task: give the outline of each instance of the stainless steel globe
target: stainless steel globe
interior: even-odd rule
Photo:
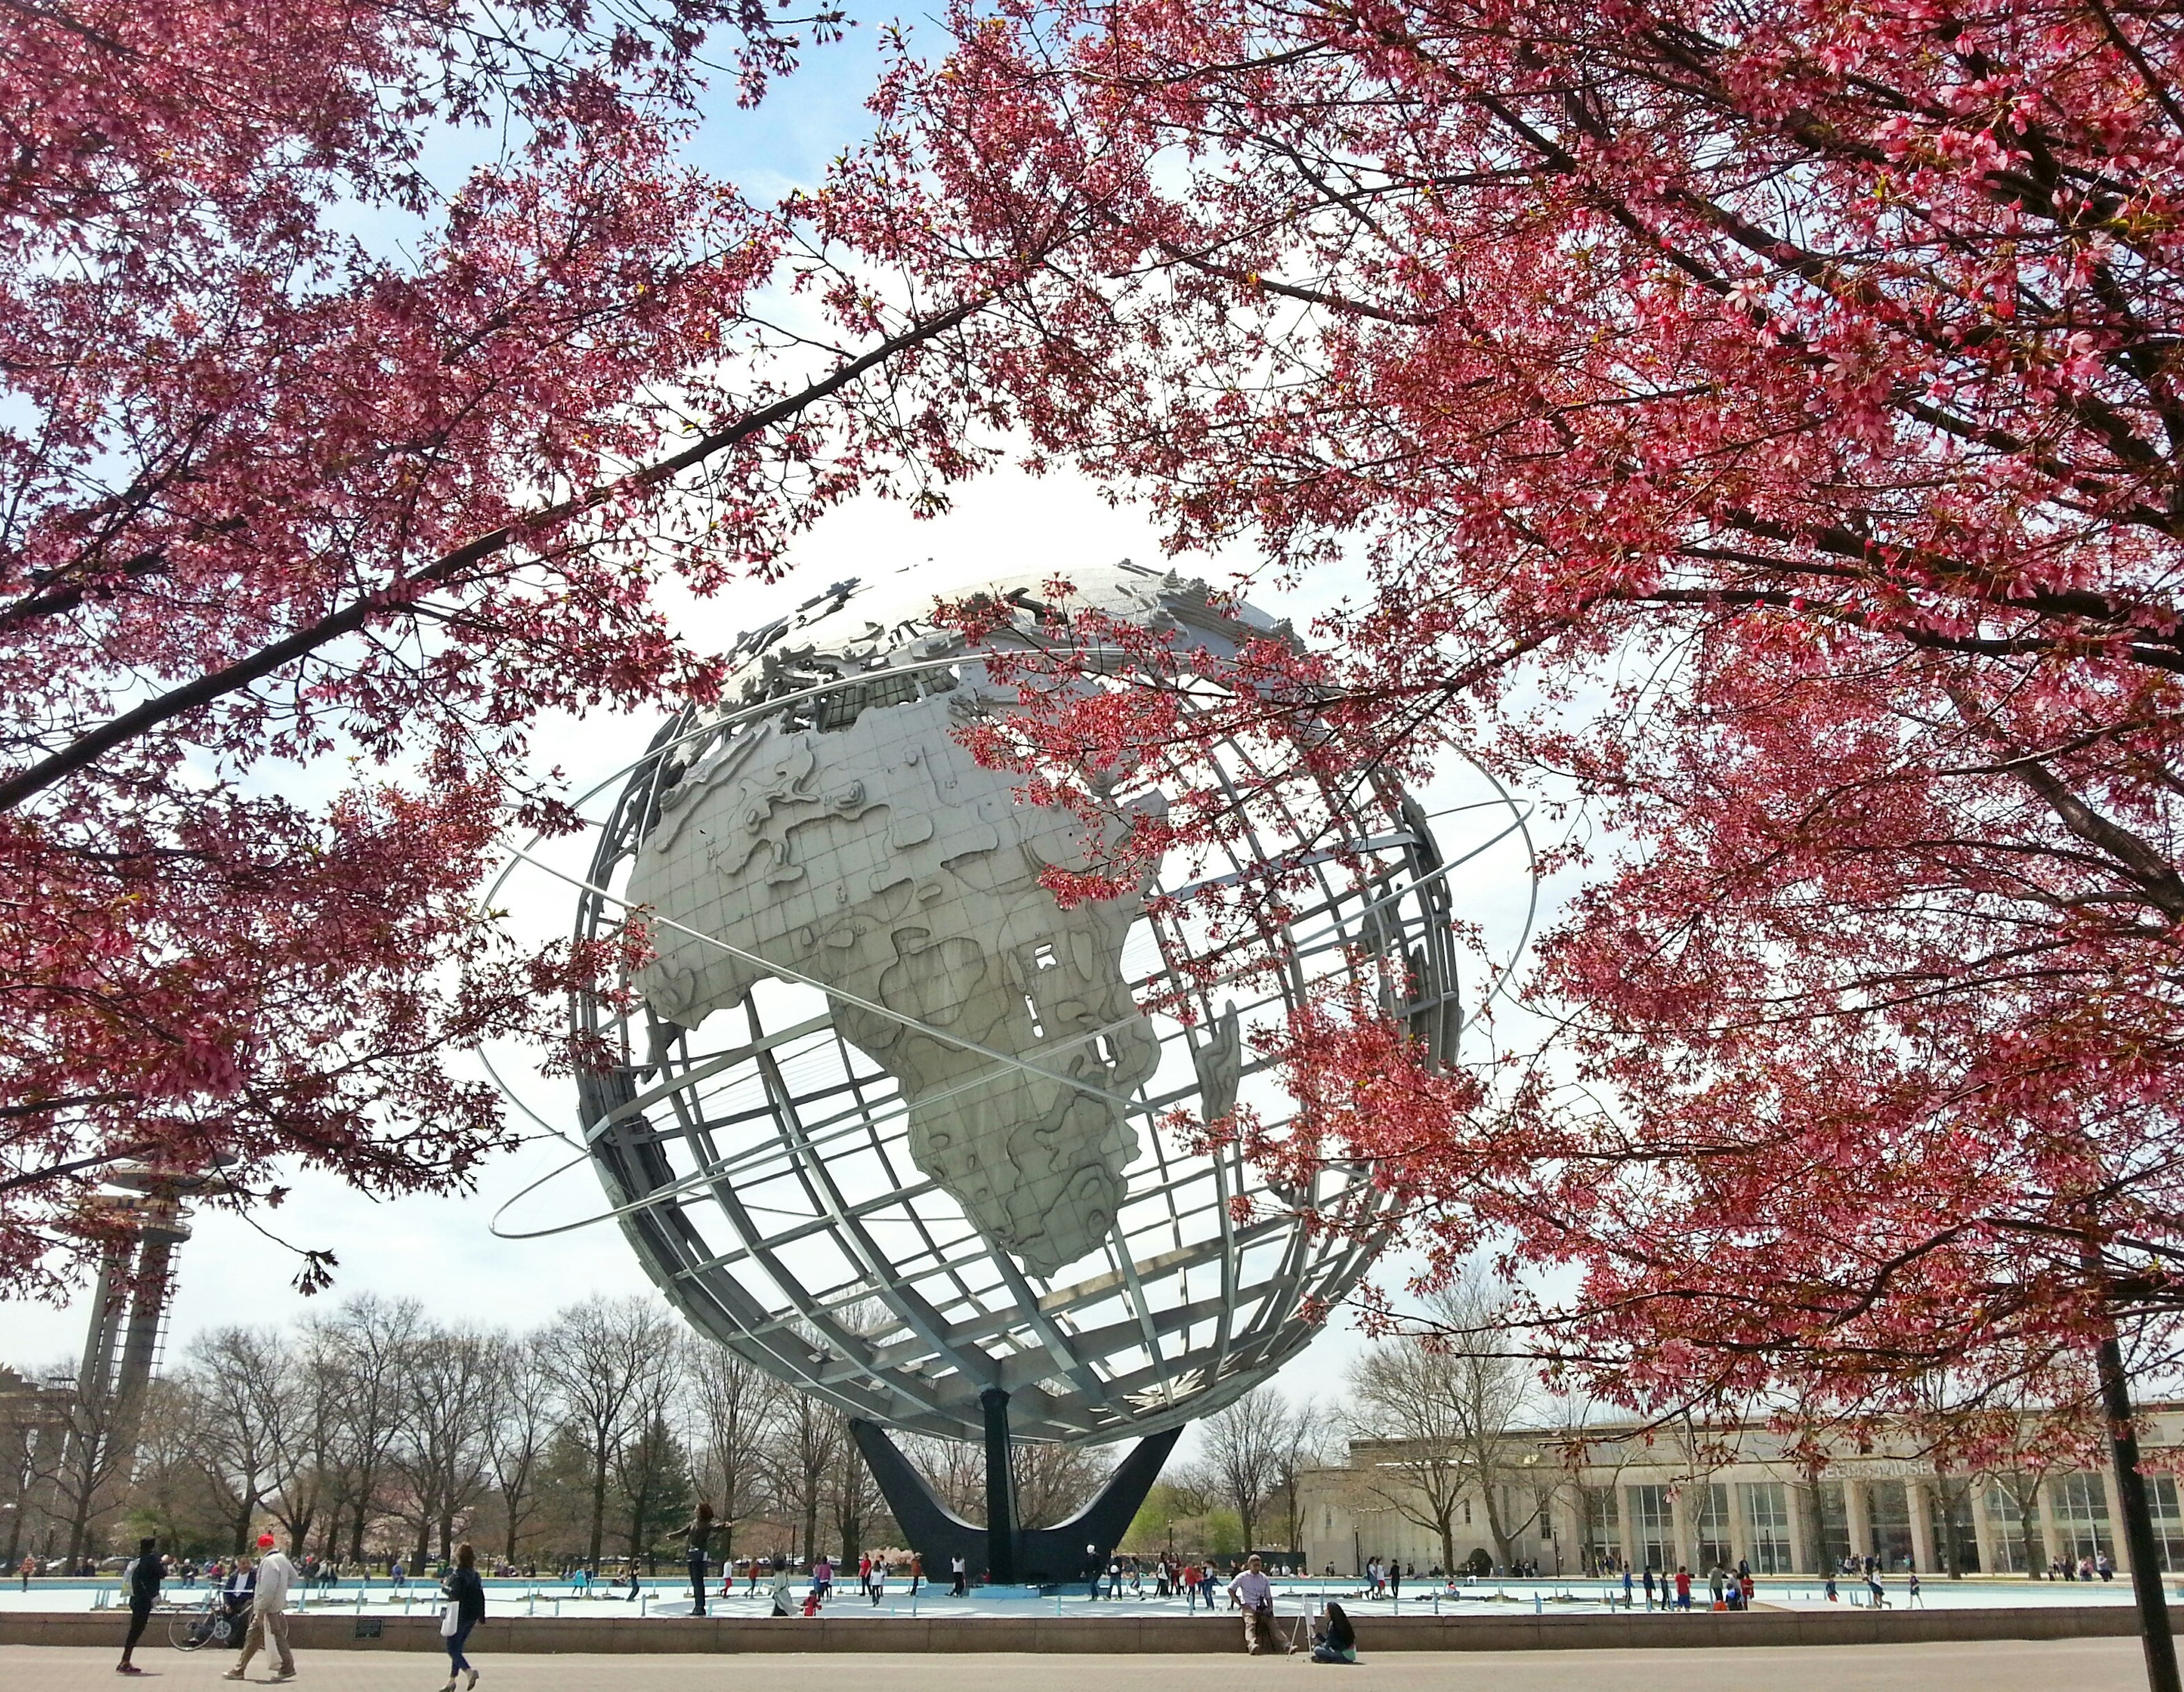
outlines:
[[[1307,1312],[1351,1291],[1381,1245],[1384,1195],[1366,1166],[1323,1165],[1304,1190],[1275,1190],[1233,1142],[1204,1144],[1195,1128],[1241,1101],[1277,1130],[1291,1107],[1259,1042],[1315,991],[1346,982],[1410,1021],[1435,1061],[1451,1059],[1461,1021],[1448,876],[1419,807],[1380,778],[1340,793],[1303,776],[1259,782],[1261,751],[1227,741],[1206,768],[1167,774],[1251,795],[1217,862],[1166,863],[1136,895],[1062,910],[1039,878],[1086,849],[1077,818],[1019,801],[1017,776],[977,765],[956,731],[1011,697],[978,651],[930,620],[931,597],[845,583],[738,643],[730,702],[678,715],[633,767],[601,832],[575,922],[579,940],[612,938],[635,915],[649,924],[650,961],[573,1011],[612,1060],[577,1079],[584,1144],[646,1271],[695,1327],[781,1379],[871,1424],[975,1440],[998,1389],[1017,1438],[1078,1443],[1161,1433],[1223,1406],[1267,1378],[1313,1336]],[[1070,605],[1172,636],[1171,651],[1232,656],[1245,639],[1289,637],[1260,615],[1210,599],[1204,585],[1130,566],[1072,573]],[[1219,939],[1195,913],[1194,889],[1245,883],[1278,869],[1292,879],[1268,968],[1225,979]],[[1000,647],[1058,638],[1039,577],[990,582]],[[1162,803],[1159,781],[1123,798],[1141,809]]]

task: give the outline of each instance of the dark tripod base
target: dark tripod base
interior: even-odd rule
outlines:
[[[988,1454],[988,1524],[983,1528],[967,1522],[946,1506],[878,1424],[857,1419],[849,1424],[858,1447],[904,1533],[932,1579],[944,1578],[956,1556],[964,1558],[967,1573],[999,1583],[1053,1583],[1084,1578],[1103,1567],[1139,1508],[1181,1433],[1178,1428],[1144,1439],[1117,1467],[1095,1497],[1071,1520],[1053,1528],[1026,1528],[1017,1524],[1006,1393],[994,1389],[983,1394]]]

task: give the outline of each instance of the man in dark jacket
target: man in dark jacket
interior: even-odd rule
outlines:
[[[151,1611],[158,1598],[164,1573],[164,1560],[157,1551],[153,1538],[141,1539],[138,1553],[125,1573],[131,1621],[117,1672],[125,1675],[137,1675],[145,1672],[132,1664],[133,1651],[146,1628]]]

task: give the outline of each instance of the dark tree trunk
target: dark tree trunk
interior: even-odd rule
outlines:
[[[2098,1346],[2097,1359],[2109,1428],[2116,1490],[2138,1611],[2150,1692],[2180,1692],[2179,1672],[2143,1476],[2139,1468],[2131,1400],[2118,1338],[2112,1325]]]
[[[588,1561],[591,1565],[597,1566],[603,1550],[604,1523],[607,1487],[608,1455],[603,1447],[596,1452],[593,1491]]]

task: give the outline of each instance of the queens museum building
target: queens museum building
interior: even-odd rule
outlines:
[[[1395,1561],[1421,1577],[1440,1570],[1445,1556],[1438,1519],[1446,1506],[1457,1565],[1501,1570],[1533,1565],[1541,1575],[1585,1576],[1621,1569],[1702,1572],[1744,1563],[1758,1574],[1818,1574],[1871,1556],[1886,1570],[1944,1574],[2045,1574],[2063,1562],[2129,1568],[2108,1474],[2087,1469],[1970,1475],[1940,1472],[1909,1446],[1837,1450],[1815,1475],[1789,1456],[1787,1438],[1758,1427],[1676,1429],[1596,1424],[1513,1431],[1496,1444],[1487,1463],[1398,1439],[1353,1439],[1346,1464],[1307,1469],[1298,1482],[1302,1549],[1312,1572],[1360,1573],[1370,1560]],[[2184,1404],[2163,1403],[2143,1411],[2142,1453],[2163,1570],[2184,1572],[2184,1514],[2173,1469],[2184,1461]]]

